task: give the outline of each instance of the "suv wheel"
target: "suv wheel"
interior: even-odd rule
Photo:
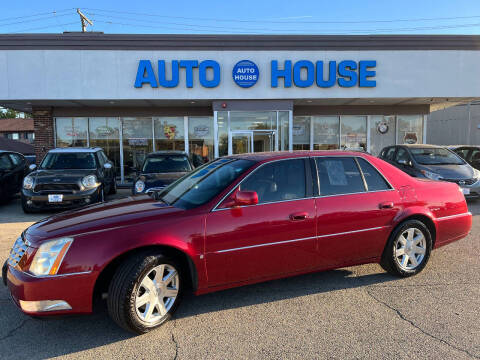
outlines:
[[[408,220],[397,227],[391,235],[388,241],[382,256],[381,265],[387,272],[397,276],[406,277],[414,275],[423,270],[429,259],[432,247],[432,240],[430,232],[423,222],[416,220]]]
[[[177,308],[181,298],[184,283],[180,266],[176,261],[158,253],[140,253],[128,259],[119,267],[110,283],[107,302],[109,314],[116,323],[125,329],[138,334],[145,333],[161,325],[168,320]]]
[[[111,183],[109,189],[109,194],[112,195],[116,194],[117,192],[117,186],[115,178],[114,178]]]

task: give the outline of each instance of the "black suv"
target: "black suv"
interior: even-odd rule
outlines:
[[[418,144],[412,145],[399,145],[387,147],[382,150],[379,157],[397,167],[413,177],[417,177],[443,181],[456,182],[461,188],[466,198],[476,198],[480,197],[480,171],[473,168],[467,162],[454,152],[444,147],[434,145]]]
[[[37,169],[35,165],[30,165],[30,169],[34,171],[24,178],[21,196],[23,209],[26,213],[41,209],[68,208],[86,205],[91,203],[105,201],[105,194],[114,194],[116,190],[115,173],[113,164],[106,156],[101,148],[58,148],[48,152]]]
[[[13,195],[19,192],[22,186],[22,181],[24,177],[28,172],[27,161],[23,155],[15,152],[5,151],[0,150],[0,201],[1,203],[5,202],[13,197]]]

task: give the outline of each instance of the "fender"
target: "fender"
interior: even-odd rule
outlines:
[[[431,234],[433,238],[438,231],[438,228],[436,219],[432,212],[428,209],[424,207],[416,205],[418,206],[410,206],[399,211],[393,220],[392,229],[397,226],[406,219],[413,216],[422,216],[426,217],[430,220],[433,225],[435,230],[435,234]],[[434,237],[432,241],[435,241]]]

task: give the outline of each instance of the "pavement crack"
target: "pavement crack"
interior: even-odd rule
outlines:
[[[174,319],[173,322],[173,327],[171,335],[172,342],[175,344],[175,355],[173,359],[173,360],[177,360],[178,358],[178,354],[179,346],[174,334],[174,330],[176,329],[176,319]]]
[[[21,329],[30,319],[25,319],[16,327],[11,330],[4,336],[0,338],[0,341],[2,341],[13,336],[14,336],[15,332]]]
[[[375,296],[371,293],[368,287],[365,287],[367,294],[373,299],[380,304],[395,312],[401,320],[405,321],[425,335],[446,345],[451,348],[464,353],[475,359],[480,359],[479,357],[469,352],[469,351],[456,346],[439,337],[436,336],[426,331],[420,327],[411,320],[409,319],[397,309],[389,304],[381,300]]]

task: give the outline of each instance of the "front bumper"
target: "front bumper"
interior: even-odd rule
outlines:
[[[100,191],[100,187],[77,192],[73,194],[62,194],[63,196],[62,202],[49,202],[48,198],[48,194],[42,194],[36,193],[30,190],[22,189],[22,200],[27,207],[33,209],[60,209],[78,207],[88,205],[99,201],[101,197]]]
[[[36,277],[5,264],[6,271],[2,271],[3,282],[6,283],[13,301],[23,312],[30,315],[41,316],[73,314],[83,314],[92,312],[93,291],[95,280],[91,272],[85,273],[60,275],[45,277]]]
[[[477,182],[471,185],[460,185],[459,183],[460,188],[467,190],[468,193],[464,193],[465,198],[468,199],[478,199],[480,196],[480,181],[477,181]]]

